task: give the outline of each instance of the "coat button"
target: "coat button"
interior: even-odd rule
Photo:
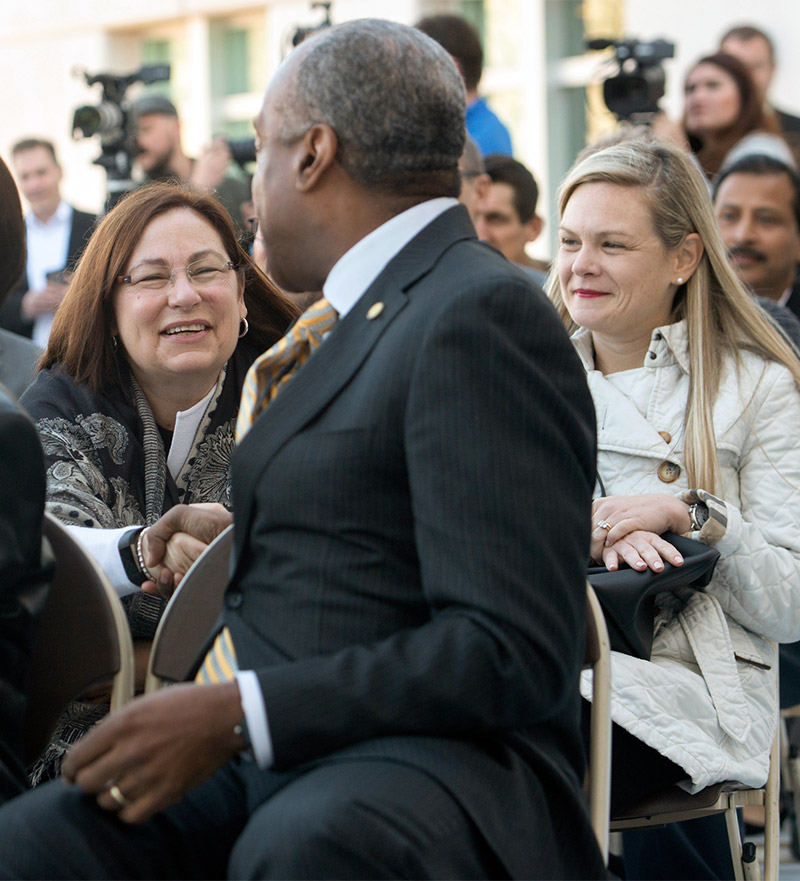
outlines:
[[[237,590],[229,590],[225,597],[225,604],[227,608],[234,610],[240,608],[243,602],[243,596],[241,591]]]
[[[667,483],[673,482],[679,478],[681,474],[681,469],[679,465],[668,461],[663,461],[658,468],[658,476],[661,481]]]
[[[656,359],[658,357],[656,352],[650,351],[648,353],[648,357],[652,360]]]
[[[658,432],[661,437],[667,444],[671,443],[672,439],[671,434],[667,431],[660,431]]]

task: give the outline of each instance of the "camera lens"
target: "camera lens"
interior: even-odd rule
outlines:
[[[119,106],[109,101],[103,101],[98,106],[84,105],[75,110],[73,120],[73,132],[79,129],[85,138],[99,133],[101,137],[118,135],[123,126],[124,120],[122,112]]]
[[[256,161],[255,138],[243,138],[241,139],[232,139],[228,140],[228,144],[233,160],[243,167],[248,164]]]
[[[97,108],[93,106],[86,105],[77,108],[74,112],[73,125],[73,131],[79,130],[84,137],[89,137],[95,134],[99,129],[101,122],[100,114]]]

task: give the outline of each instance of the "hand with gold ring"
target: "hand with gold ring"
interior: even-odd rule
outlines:
[[[657,571],[663,568],[663,560],[679,566],[682,562],[682,558],[673,546],[658,537],[668,530],[682,535],[691,527],[687,504],[675,495],[654,494],[606,496],[594,500],[591,513],[593,526],[590,545],[590,559],[603,562],[609,569],[615,569],[623,563],[641,571],[647,567]]]
[[[134,803],[124,795],[116,784],[114,784],[108,788],[108,793],[116,804],[118,805],[120,809],[124,809]]]

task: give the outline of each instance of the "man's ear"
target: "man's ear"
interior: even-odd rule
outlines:
[[[526,234],[526,242],[534,242],[539,236],[543,227],[543,220],[537,213],[525,224]]]
[[[479,204],[485,199],[489,192],[492,182],[491,177],[485,172],[478,175],[474,180],[474,190],[476,198],[476,203]]]
[[[297,169],[297,189],[301,191],[311,190],[318,186],[335,159],[338,148],[338,138],[334,130],[327,124],[321,123],[311,126],[300,143],[299,158]]]

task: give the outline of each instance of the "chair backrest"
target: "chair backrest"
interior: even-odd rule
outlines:
[[[588,789],[591,822],[604,860],[604,864],[608,864],[609,836],[611,753],[610,682],[610,661],[611,653],[608,633],[602,609],[592,586],[587,581],[587,627],[584,666],[592,668],[593,675],[590,726]]]
[[[119,707],[132,697],[134,686],[133,654],[131,634],[122,605],[107,577],[93,558],[59,521],[45,512],[43,524],[43,538],[49,542],[55,559],[55,569],[48,596],[35,634],[27,681],[28,702],[24,723],[24,758],[28,765],[42,753],[54,731],[58,718],[70,701],[91,686],[112,681],[111,709]]]
[[[168,683],[183,681],[191,670],[221,611],[225,592],[229,579],[230,556],[233,543],[233,525],[226,528],[203,552],[189,569],[166,606],[153,641],[145,686],[145,694],[154,691]]]

